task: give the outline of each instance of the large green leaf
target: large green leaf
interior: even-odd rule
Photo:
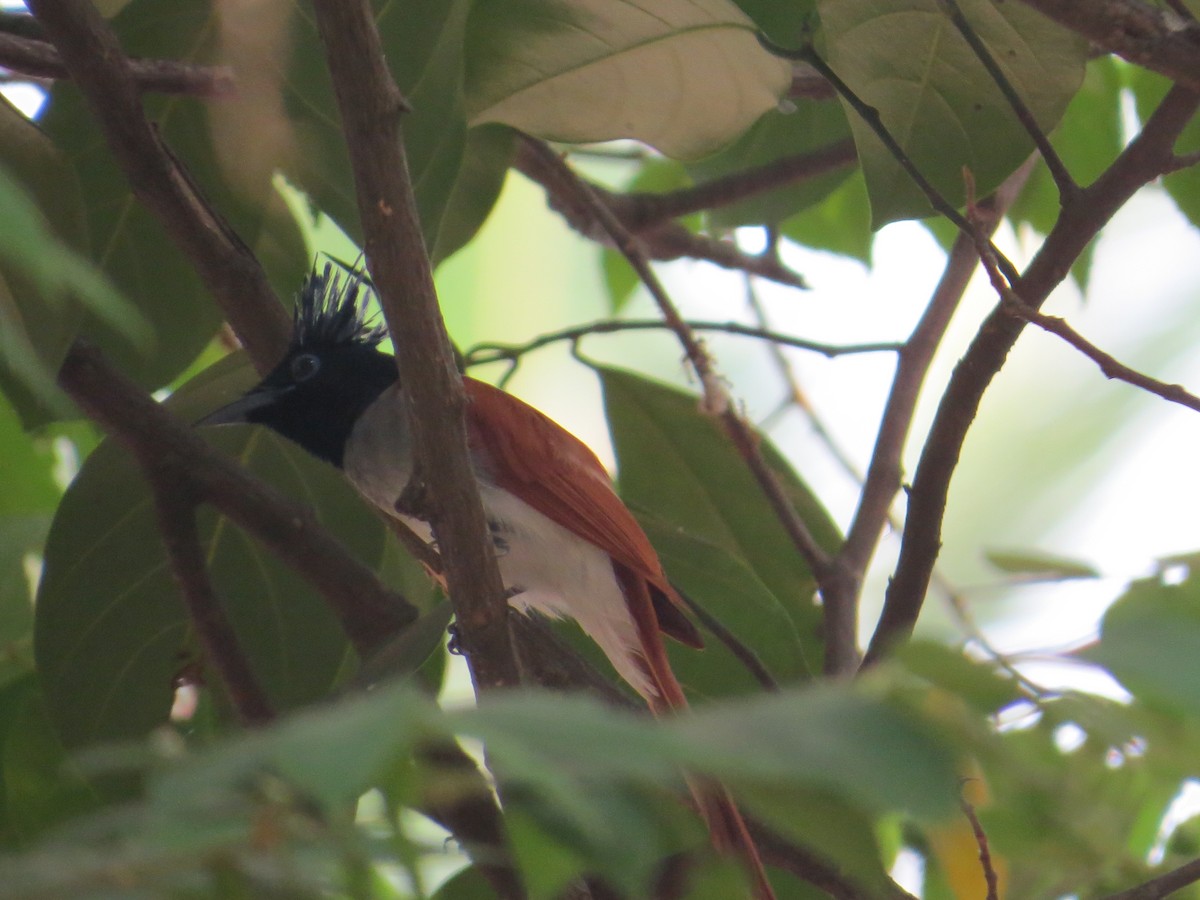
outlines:
[[[93,315],[69,316],[70,329],[99,343],[112,360],[146,387],[157,388],[173,380],[209,342],[222,319],[201,281],[164,226],[136,200],[124,176],[104,145],[103,135],[78,91],[68,82],[58,82],[52,90],[39,126],[60,150],[76,179],[38,189],[39,200],[46,192],[77,190],[83,205],[83,234],[59,232],[99,265],[118,288],[152,324],[157,340],[151,353],[132,349]],[[297,225],[272,183],[273,170],[254,166],[252,156],[241,156],[235,178],[222,165],[222,153],[237,154],[237,147],[214,144],[214,125],[205,102],[193,97],[148,94],[143,103],[146,113],[210,202],[257,253],[277,289],[291,291],[307,266],[307,253]],[[134,0],[111,21],[126,51],[132,55],[207,64],[215,61],[221,22],[208,0],[183,0],[165,6],[153,0]],[[214,110],[230,100],[213,100]]]
[[[775,104],[790,84],[790,66],[770,56],[756,43],[754,24],[729,0],[633,0],[616,4],[605,0],[479,0],[472,9],[468,31],[467,110],[472,123],[501,122],[546,139],[576,142],[636,138],[675,158],[696,158],[727,144]]]
[[[90,456],[59,507],[46,547],[45,570],[36,607],[35,652],[51,714],[68,747],[141,734],[165,718],[172,696],[172,678],[198,652],[158,537],[152,501],[140,471],[122,449],[107,441]],[[329,691],[344,664],[348,649],[335,617],[310,587],[258,544],[207,507],[199,517],[202,544],[210,561],[214,586],[256,672],[273,703],[281,710],[311,701]],[[244,426],[213,429],[210,440],[277,488],[311,505],[319,518],[361,558],[373,564],[382,556],[383,526],[355,497],[338,473],[264,430]],[[228,398],[230,383],[249,383],[255,376],[242,359],[217,369],[171,405],[188,421]]]
[[[998,88],[936,0],[818,0],[821,21],[820,48],[831,67],[865,103],[876,108],[889,132],[930,182],[956,207],[964,202],[963,167],[971,170],[979,197],[991,191],[1027,157],[1033,145]],[[958,5],[1045,133],[1053,128],[1082,81],[1088,43],[1022,3],[997,3],[990,0],[962,0]],[[882,143],[852,109],[847,111],[867,178],[875,227],[899,219],[929,215],[933,208]]]
[[[619,463],[619,483],[622,496],[635,508],[647,510],[692,537],[707,542],[740,559],[791,616],[803,648],[804,662],[812,672],[821,669],[820,611],[813,601],[816,585],[810,570],[785,532],[746,465],[714,419],[700,413],[696,397],[617,369],[600,369],[608,418]],[[774,447],[764,439],[760,449],[803,519],[822,546],[832,550],[839,540],[838,530],[818,501]]]
[[[788,238],[805,246],[851,257],[869,265],[872,251],[871,210],[862,170],[856,170],[821,202],[792,216],[781,225],[781,231]]]

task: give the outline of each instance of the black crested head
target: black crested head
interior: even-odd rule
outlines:
[[[335,270],[333,263],[327,262],[319,274],[315,269],[310,273],[301,289],[293,314],[293,329],[291,346],[312,349],[358,344],[374,348],[387,336],[386,326],[368,324],[366,301],[375,292],[370,280],[364,272],[339,263],[340,271]]]
[[[367,322],[366,301],[374,292],[365,274],[345,268],[339,272],[328,262],[322,270],[310,273],[300,291],[294,313],[292,339],[287,354],[264,380],[241,398],[201,420],[200,425],[248,421],[266,425],[318,457],[341,468],[346,443],[361,414],[398,378],[394,358],[377,350],[387,329]]]

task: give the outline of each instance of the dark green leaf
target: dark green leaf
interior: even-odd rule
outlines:
[[[810,671],[820,670],[820,609],[813,603],[815,581],[762,494],[758,484],[717,423],[699,411],[695,397],[626,372],[606,368],[600,370],[605,396],[606,410],[619,463],[619,480],[622,496],[636,508],[647,510],[690,536],[709,543],[742,560],[792,616]],[[768,440],[759,447],[801,516],[822,546],[831,549],[839,542],[838,531],[821,505]]]
[[[794,0],[794,2],[780,3],[775,0],[736,0],[737,4],[769,38],[786,47],[795,41],[815,12],[817,0]]]
[[[786,610],[739,556],[645,514],[639,518],[675,584],[710,615],[720,622],[751,651],[778,684],[805,677],[808,672],[794,625]],[[668,642],[674,671],[692,697],[712,697],[751,692],[760,688],[754,677],[715,636],[707,635],[703,653]]]
[[[147,486],[131,460],[117,447],[107,442],[92,454],[60,505],[46,548],[46,564],[37,606],[35,649],[51,713],[69,748],[95,741],[138,736],[164,719],[171,702],[173,677],[196,652],[188,622],[163,554]],[[337,622],[320,597],[301,579],[214,511],[204,508],[199,518],[201,541],[209,558],[214,586],[258,676],[276,707],[284,709],[311,701],[327,693],[343,667],[348,648]],[[363,559],[379,560],[384,531],[378,520],[364,507],[335,470],[316,462],[292,445],[254,427],[231,427],[211,430],[211,440],[280,490],[312,505],[319,519]],[[254,378],[245,362],[234,359],[173,399],[172,406],[188,421],[228,399],[230,383]]]
[[[1024,160],[1033,144],[989,75],[935,0],[902,0],[881,5],[871,0],[818,0],[822,29],[819,48],[832,68],[864,102],[876,108],[890,133],[929,181],[956,207],[964,203],[963,167],[972,171],[978,196],[986,195]],[[984,0],[963,0],[959,6],[1045,132],[1053,128],[1082,80],[1088,43],[1022,3],[995,4]],[[847,109],[866,176],[875,228],[897,219],[928,216],[931,206],[883,144],[853,110]]]

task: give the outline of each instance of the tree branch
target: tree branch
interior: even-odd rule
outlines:
[[[398,370],[411,403],[417,473],[428,481],[431,519],[445,565],[449,593],[477,689],[486,690],[520,683],[519,667],[508,626],[508,608],[466,446],[465,395],[439,309],[428,258],[419,224],[398,121],[407,104],[386,67],[370,4],[361,0],[314,0],[314,10],[334,86],[354,174],[359,212],[365,237],[364,252],[392,334],[405,338],[396,342]]]
[[[907,520],[896,570],[886,595],[884,607],[864,663],[869,665],[881,659],[892,645],[910,635],[922,606],[941,541],[941,529],[950,483],[965,439],[987,387],[1000,369],[1025,324],[1000,306],[989,315],[951,377],[922,452],[909,497]],[[1011,287],[1030,309],[1038,310],[1053,289],[1066,277],[1073,262],[1111,216],[1141,187],[1158,176],[1174,162],[1173,145],[1200,105],[1200,95],[1177,85],[1171,89],[1137,137],[1093,184],[1082,189],[1062,208],[1058,220],[1025,273]]]
[[[140,91],[191,95],[208,98],[216,98],[231,95],[235,89],[233,70],[227,66],[200,66],[169,60],[128,59],[129,73]],[[13,72],[39,79],[70,79],[71,74],[53,45],[43,40],[20,36],[0,31],[0,66]]]
[[[213,210],[144,115],[136,82],[115,36],[90,0],[30,0],[28,5],[56,47],[65,67],[84,95],[112,151],[139,201],[153,214],[194,265],[261,374],[267,372],[285,352],[290,334],[290,321],[253,253],[217,212]]]
[[[215,669],[240,720],[247,726],[262,725],[274,719],[275,713],[241,646],[239,639],[212,587],[196,524],[197,499],[190,490],[181,490],[181,482],[175,465],[160,465],[140,456],[141,465],[150,482],[157,515],[158,528],[192,625],[203,648],[205,660]]]
[[[1022,0],[1027,4],[1053,20],[1085,37],[1094,44],[1135,64],[1164,75],[1183,86],[1200,91],[1200,30],[1194,20],[1138,0]]]

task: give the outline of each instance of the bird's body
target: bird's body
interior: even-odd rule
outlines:
[[[658,714],[687,707],[685,696],[668,663],[663,632],[695,648],[703,645],[647,536],[614,491],[606,470],[588,447],[536,409],[485,383],[464,377],[469,451],[510,605],[518,611],[572,619],[600,646],[616,671]],[[291,346],[286,357],[255,389],[205,419],[201,424],[242,421],[263,423],[343,471],[359,492],[391,519],[401,521],[426,542],[436,543],[429,524],[396,508],[415,470],[408,401],[392,358],[378,350],[383,330],[367,326],[358,299],[365,282],[357,273],[340,280],[327,265],[323,274],[312,273],[300,294]],[[755,875],[760,899],[772,896],[752,841],[735,806],[721,787],[692,787],[718,849],[741,849]]]
[[[555,509],[537,508],[501,484],[482,438],[481,407],[498,402],[488,394],[500,392],[481,382],[467,379],[469,436],[480,494],[497,554],[497,563],[512,606],[522,613],[533,611],[555,619],[573,619],[600,646],[620,676],[653,705],[657,705],[663,692],[639,660],[641,643],[609,554],[552,517]],[[426,542],[434,542],[429,523],[398,512],[395,505],[413,475],[411,449],[398,453],[395,435],[406,434],[408,413],[403,395],[394,385],[364,412],[346,442],[343,470],[362,495],[385,513],[400,520]],[[571,446],[578,459],[558,452],[550,464],[557,469],[574,469],[583,478],[595,478],[590,462],[604,474],[590,449]],[[596,490],[612,492],[606,478],[595,480]],[[542,418],[541,414],[522,404],[524,413]],[[546,468],[531,460],[534,471]]]

